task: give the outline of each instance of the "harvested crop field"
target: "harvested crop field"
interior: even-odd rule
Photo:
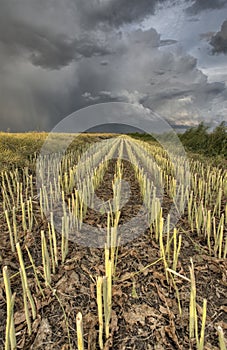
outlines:
[[[76,349],[152,350],[173,349],[224,350],[226,346],[227,324],[227,203],[227,172],[224,163],[214,166],[207,160],[197,160],[192,156],[175,154],[173,150],[168,151],[155,142],[138,140],[126,135],[88,134],[76,137],[64,154],[59,154],[59,145],[64,137],[54,139],[44,152],[40,151],[47,134],[32,134],[19,135],[1,134],[0,147],[1,184],[0,219],[0,335],[0,349],[59,349],[63,350]]]

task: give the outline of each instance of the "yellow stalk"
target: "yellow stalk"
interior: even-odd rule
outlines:
[[[107,284],[107,309],[106,326],[106,337],[108,340],[109,334],[109,325],[111,317],[112,299],[112,269],[111,260],[109,260],[108,265],[107,272],[106,270]]]
[[[55,274],[55,261],[54,256],[53,243],[51,231],[50,223],[48,223],[48,232],[49,238],[50,252],[51,256],[52,270],[53,274]]]
[[[13,207],[13,227],[14,235],[15,243],[19,242],[18,241],[17,231],[16,216],[16,209],[14,205]]]
[[[23,202],[21,203],[22,213],[22,226],[25,233],[27,230],[26,218],[25,207],[25,203]]]
[[[17,349],[16,348],[16,340],[14,323],[13,316],[13,311],[15,299],[15,292],[12,297],[12,295],[10,283],[10,280],[7,266],[3,266],[3,276],[5,288],[6,297],[7,309],[6,333],[5,340],[5,350]]]
[[[163,260],[165,271],[167,283],[168,283],[169,279],[168,276],[167,267],[168,269],[168,264],[166,258],[166,252],[164,248],[163,239],[163,223],[164,219],[162,218],[160,219],[160,223],[159,230],[160,230],[159,234],[159,238],[160,248],[161,256]]]
[[[102,296],[102,290],[103,278],[99,276],[97,280],[97,300],[98,310],[99,328],[99,345],[100,349],[103,349],[103,313]]]
[[[219,338],[219,342],[220,350],[226,350],[226,346],[225,341],[223,330],[221,326],[218,326],[217,330]]]
[[[31,322],[29,313],[29,309],[28,305],[26,289],[25,282],[23,276],[22,270],[20,268],[21,282],[22,282],[23,296],[24,307],[25,315],[26,320],[28,329],[28,334],[31,335],[32,331]]]
[[[82,316],[81,312],[79,312],[76,317],[76,321],[77,335],[77,342],[78,350],[84,350],[84,346],[83,333],[83,323]]]
[[[195,336],[197,344],[198,342],[198,328],[197,319],[196,300],[196,287],[194,271],[194,267],[192,259],[190,259],[191,263],[190,272],[191,285],[190,302],[190,307],[189,326],[189,335],[190,339],[194,338]]]
[[[28,255],[29,259],[32,265],[36,281],[39,289],[43,297],[44,297],[44,293],[41,287],[39,279],[37,274],[36,269],[34,262],[34,261],[30,252],[27,246],[24,247],[26,248]]]
[[[202,322],[201,331],[199,343],[198,342],[197,349],[199,350],[203,350],[204,346],[205,330],[206,317],[207,305],[207,300],[205,299],[203,299],[203,305]]]
[[[46,286],[49,286],[51,283],[51,274],[50,263],[50,259],[47,247],[45,235],[43,230],[41,231],[41,235],[42,253],[42,258],[44,273]]]
[[[36,309],[34,301],[29,288],[27,278],[26,271],[23,259],[21,248],[19,243],[17,243],[16,246],[17,251],[22,275],[26,292],[32,311],[32,313],[33,321],[36,317]]]
[[[55,266],[58,266],[58,256],[57,241],[54,225],[53,214],[53,212],[51,212],[51,228],[52,236],[53,244],[54,256],[55,262]]]
[[[5,210],[5,215],[9,231],[10,239],[11,248],[12,252],[15,252],[15,248],[13,235],[11,226],[8,214],[8,212],[9,211]]]

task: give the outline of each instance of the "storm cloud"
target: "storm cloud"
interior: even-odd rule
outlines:
[[[186,12],[193,15],[197,14],[205,10],[211,10],[225,8],[223,7],[227,6],[227,1],[225,0],[196,0],[192,5],[187,8]]]
[[[92,28],[102,26],[117,27],[139,21],[143,20],[145,17],[155,13],[156,4],[164,2],[167,0],[139,0],[141,1],[133,0],[92,0],[88,1],[80,0],[75,0],[75,5],[76,11],[80,13],[81,17],[81,25],[85,28]]]
[[[73,60],[78,60],[84,57],[90,57],[94,55],[105,55],[108,53],[108,49],[104,45],[99,42],[99,38],[93,34],[81,33],[74,37],[70,36],[63,32],[57,32],[54,25],[47,24],[44,26],[30,20],[18,18],[8,9],[8,2],[5,7],[1,7],[0,18],[0,43],[3,50],[4,48],[9,55],[15,55],[28,56],[28,59],[35,65],[50,69],[59,69],[70,64]]]
[[[225,21],[224,21],[221,27],[221,30],[214,35],[211,40],[210,43],[213,47],[213,53],[223,53],[227,54],[227,20]]]
[[[115,101],[132,103],[143,108],[149,108],[167,118],[171,123],[191,125],[205,119],[208,123],[213,120],[226,118],[226,84],[222,81],[211,82],[199,66],[198,61],[191,52],[191,42],[173,37],[169,33],[169,12],[179,8],[179,25],[183,33],[187,31],[185,23],[193,29],[195,24],[187,20],[201,12],[206,16],[206,10],[215,14],[220,8],[224,9],[225,1],[197,1],[185,0],[183,8],[182,1],[158,0],[108,0],[104,1],[98,0],[85,1],[79,0],[42,0],[38,2],[34,0],[0,0],[0,129],[18,131],[37,129],[49,130],[60,120],[76,110],[92,104]],[[198,20],[195,25],[199,28],[197,45],[200,45],[200,34],[210,30],[218,33],[221,23],[211,28]],[[221,31],[212,38],[214,50],[218,48],[215,38],[226,33],[222,25]],[[211,68],[219,65],[219,55],[214,55]],[[143,24],[146,18],[151,22],[146,29]],[[162,28],[166,28],[168,33],[163,36]],[[220,80],[224,74],[220,69]],[[181,17],[184,21],[181,25]],[[222,53],[224,45],[222,41]]]

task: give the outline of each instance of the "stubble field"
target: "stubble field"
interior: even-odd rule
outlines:
[[[40,155],[40,150],[47,135],[43,133],[17,134],[0,133],[0,228],[0,349],[80,349],[148,350],[177,349],[226,349],[227,317],[227,260],[227,171],[224,163],[213,165],[208,158],[199,160],[192,154],[186,158],[169,154],[158,143],[151,141],[145,142],[126,135],[98,134],[86,134],[76,137],[65,154],[58,154],[59,144],[64,141],[64,134],[52,140],[50,153]]]

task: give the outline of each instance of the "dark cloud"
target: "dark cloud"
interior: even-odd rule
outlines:
[[[0,0],[0,128],[5,130],[9,127],[13,130],[50,129],[63,118],[80,108],[97,103],[117,101],[133,103],[141,108],[150,108],[176,123],[196,122],[205,116],[208,109],[212,109],[213,102],[222,108],[216,112],[223,116],[225,112],[226,89],[224,85],[210,84],[206,76],[199,70],[197,60],[179,48],[176,40],[172,40],[171,35],[161,35],[154,29],[152,20],[158,11],[157,3],[163,3],[162,12],[168,4],[167,15],[172,8],[172,3],[179,4],[181,0],[169,1],[171,0],[89,0],[39,0]],[[139,22],[149,15],[150,29],[139,29]],[[161,26],[166,20],[165,26],[169,28],[169,18],[160,19]],[[181,8],[179,7],[183,18],[188,19]],[[205,28],[201,33],[216,29]],[[200,1],[201,9],[207,7]]]
[[[177,43],[177,40],[167,39],[169,40],[161,40],[160,43],[160,47],[163,46],[167,46],[172,45]]]
[[[143,45],[151,47],[156,47],[160,46],[160,36],[155,29],[151,28],[148,30],[146,30],[144,31],[140,29],[132,31],[128,36],[129,43],[128,44],[129,46],[136,45]]]
[[[98,0],[94,0],[87,2],[81,0],[77,2],[78,6],[78,9],[82,10],[83,16],[84,14],[86,24],[91,26],[100,24],[101,23],[106,24],[109,26],[115,26],[117,27],[122,25],[139,21],[152,14],[155,12],[155,7],[158,2],[162,2],[165,0],[108,0],[104,1]]]
[[[214,35],[211,40],[210,43],[213,47],[213,50],[212,50],[214,54],[217,53],[223,53],[227,54],[227,20],[225,21],[224,21],[221,27],[221,30]]]
[[[99,38],[95,34],[81,33],[76,38],[57,31],[57,30],[46,22],[46,26],[38,25],[36,21],[32,22],[31,19],[23,18],[16,18],[12,12],[8,2],[3,1],[0,14],[0,43],[9,55],[21,55],[28,56],[30,60],[34,65],[49,69],[59,69],[70,64],[72,61],[80,59],[84,57],[91,57],[95,55],[105,56],[109,52],[105,45],[99,42]]]
[[[206,10],[210,10],[219,9],[225,7],[227,4],[227,0],[196,0],[193,4],[193,5],[187,8],[186,11],[188,14],[193,15],[200,13],[202,11]]]
[[[6,48],[9,53],[15,55],[19,53],[24,54],[28,53],[31,62],[35,65],[50,69],[59,69],[70,64],[73,60],[77,60],[84,57],[91,57],[94,55],[105,55],[109,53],[108,49],[100,45],[89,38],[71,39],[67,38],[64,34],[55,34],[41,28],[33,28],[24,23],[13,23],[7,27],[1,21],[0,30],[0,41]]]
[[[29,54],[31,62],[36,65],[46,68],[58,69],[69,64],[75,58],[75,46],[73,41],[71,41],[63,35],[55,35],[42,28],[32,28],[28,24],[16,22],[10,23],[5,23],[1,20],[0,31],[0,41],[5,47],[8,52],[16,55],[20,54],[24,55]]]

